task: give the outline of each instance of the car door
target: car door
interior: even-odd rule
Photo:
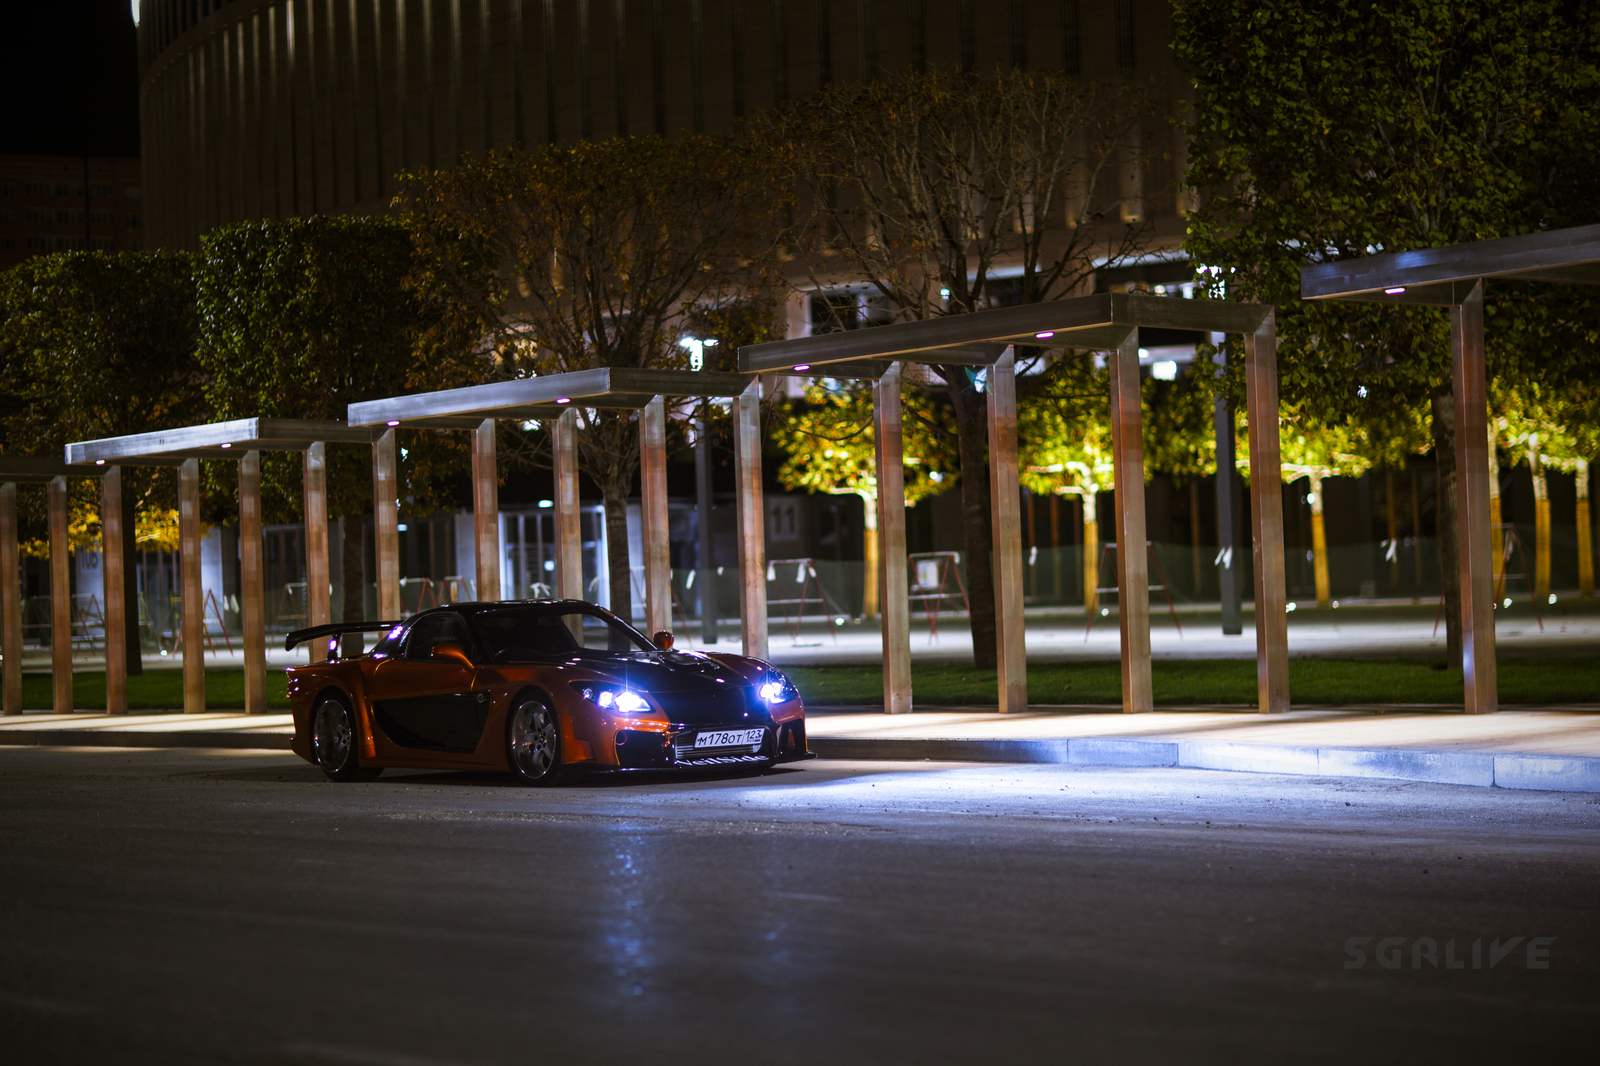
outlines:
[[[468,755],[476,750],[486,725],[489,707],[489,692],[475,686],[477,669],[457,661],[434,658],[433,648],[440,643],[454,643],[466,650],[470,658],[475,655],[475,642],[464,619],[451,610],[419,617],[402,639],[399,654],[377,664],[369,690],[378,726],[393,742],[407,748]]]

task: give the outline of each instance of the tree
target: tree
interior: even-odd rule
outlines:
[[[200,362],[208,374],[207,393],[218,418],[279,417],[344,421],[348,404],[415,391],[471,384],[483,375],[483,360],[434,336],[432,344],[417,344],[422,325],[420,302],[403,284],[414,268],[414,252],[406,231],[391,218],[315,217],[236,224],[205,235],[197,268]],[[343,517],[343,619],[358,620],[364,615],[363,516],[372,492],[371,454],[366,448],[332,445],[326,455],[329,514]],[[464,453],[458,442],[433,431],[411,431],[401,462],[402,498],[419,513],[431,513],[440,502],[441,479],[459,470]],[[298,520],[303,513],[300,455],[269,451],[261,456],[263,509],[268,518]],[[211,464],[210,473],[230,489],[238,471],[232,464]]]
[[[151,431],[204,420],[208,411],[193,347],[196,330],[191,256],[178,252],[71,252],[31,258],[0,275],[0,450],[8,454],[61,456],[67,442]],[[170,549],[176,545],[176,489],[173,478],[159,468],[130,467],[123,471],[127,525],[140,545]],[[70,542],[74,548],[97,549],[101,542],[98,487],[89,479],[71,479]],[[23,541],[38,540],[38,552],[47,554],[44,494],[26,494],[19,519]],[[129,649],[129,672],[139,672],[136,641]]]
[[[1196,85],[1189,181],[1204,197],[1185,242],[1193,258],[1210,266],[1213,295],[1278,304],[1280,380],[1284,404],[1323,425],[1428,405],[1439,475],[1441,569],[1445,576],[1450,658],[1460,661],[1460,615],[1456,557],[1455,450],[1446,317],[1443,311],[1382,306],[1298,303],[1299,269],[1311,263],[1444,245],[1596,220],[1600,203],[1584,146],[1593,143],[1597,6],[1591,3],[1412,0],[1224,0],[1181,4],[1175,9],[1174,48]],[[1503,321],[1490,313],[1491,332]]]
[[[772,423],[771,438],[787,456],[777,475],[785,487],[815,492],[858,495],[863,501],[865,516],[863,614],[869,618],[878,614],[877,573],[879,556],[876,523],[878,492],[872,389],[867,385],[823,380],[808,387],[803,402],[782,402]],[[910,505],[948,489],[956,463],[953,443],[938,430],[927,393],[906,390],[902,402],[905,504]]]
[[[888,301],[896,318],[906,320],[964,313],[1003,303],[1044,301],[1087,291],[1097,268],[1127,259],[1142,247],[1138,143],[1147,112],[1140,100],[1058,74],[1020,71],[978,76],[932,70],[868,82],[833,84],[797,104],[768,113],[755,135],[782,150],[810,208],[795,231],[798,248],[810,258],[815,285],[864,284]],[[973,645],[977,666],[993,668],[996,654],[986,403],[970,366],[936,365],[958,444]]]
[[[782,201],[771,157],[757,148],[718,137],[690,136],[670,142],[653,136],[491,152],[448,170],[406,176],[398,203],[424,257],[414,283],[443,320],[480,329],[502,375],[551,374],[601,367],[681,368],[687,355],[678,343],[691,319],[764,295],[773,285],[767,273]],[[627,618],[633,610],[625,512],[638,466],[637,419],[633,412],[588,408],[580,413],[579,460],[603,494],[607,526],[612,610]]]

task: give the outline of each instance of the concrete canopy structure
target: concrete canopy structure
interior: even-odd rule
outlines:
[[[21,714],[21,666],[22,654],[21,595],[17,581],[19,558],[16,492],[17,484],[41,484],[47,486],[51,585],[53,710],[60,715],[74,710],[72,666],[67,477],[100,477],[106,472],[98,468],[82,469],[45,457],[0,456],[0,574],[4,574],[4,586],[0,590],[0,653],[5,665],[0,714]],[[108,711],[125,710],[125,688],[113,688],[111,632],[114,617],[120,621],[124,607],[122,597],[108,597],[106,616],[108,681],[107,688]],[[106,525],[107,586],[120,588],[123,572],[120,529],[121,507]]]
[[[1484,281],[1492,279],[1600,284],[1600,226],[1588,226],[1443,247],[1345,260],[1304,268],[1301,275],[1303,299],[1449,307],[1456,439],[1459,580],[1461,589],[1464,697],[1468,714],[1498,711],[1489,494],[1487,389],[1484,341]]]
[[[98,466],[113,472],[119,466],[169,466],[178,468],[181,599],[185,713],[205,711],[203,654],[204,625],[200,551],[199,460],[204,459],[239,461],[241,579],[246,713],[265,713],[265,601],[259,452],[275,450],[303,452],[307,557],[307,622],[313,626],[329,623],[331,614],[327,532],[325,443],[372,443],[379,434],[367,429],[353,429],[339,422],[268,418],[250,418],[67,444],[66,461],[80,471]],[[117,639],[126,640],[126,619],[120,619]],[[314,644],[313,660],[326,654]],[[108,654],[108,689],[111,664]],[[108,616],[108,642],[112,627]]]
[[[671,589],[665,455],[666,397],[727,398],[736,400],[741,571],[744,576],[743,650],[762,659],[768,654],[764,583],[752,600],[751,585],[765,574],[758,415],[759,387],[740,375],[714,372],[629,368],[599,368],[349,404],[347,418],[350,426],[371,427],[383,434],[375,450],[375,483],[395,484],[395,430],[401,428],[472,430],[474,434],[473,467],[474,523],[478,600],[499,599],[497,464],[494,424],[497,418],[552,420],[558,599],[581,599],[583,593],[576,436],[579,409],[639,410],[643,498],[646,630],[671,632]],[[388,595],[398,609],[398,506],[395,492],[377,499],[380,614]],[[760,611],[749,609],[759,599]]]
[[[989,429],[1001,712],[1027,709],[1018,474],[1014,345],[1108,351],[1111,382],[1124,711],[1152,710],[1147,554],[1127,547],[1146,544],[1138,350],[1140,327],[1236,333],[1245,335],[1252,480],[1257,485],[1279,484],[1278,404],[1274,310],[1271,306],[1124,294],[1102,294],[747,346],[740,349],[740,370],[748,374],[785,373],[874,378],[886,712],[911,711],[905,528],[900,421],[900,365],[904,363],[988,365]],[[1274,492],[1251,493],[1255,571],[1259,706],[1262,712],[1287,710],[1289,704],[1281,498]]]

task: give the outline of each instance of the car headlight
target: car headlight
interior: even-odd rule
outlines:
[[[779,704],[798,698],[798,690],[786,676],[777,670],[769,670],[756,687],[757,694],[768,704]]]
[[[649,712],[651,708],[648,702],[638,693],[617,684],[576,681],[572,683],[572,688],[586,700],[604,710],[625,714],[637,714]]]

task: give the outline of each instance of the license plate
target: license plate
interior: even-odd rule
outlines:
[[[760,729],[749,729],[745,730],[715,731],[701,731],[696,737],[694,745],[696,749],[726,747],[742,745],[758,745],[762,742],[764,731]]]

